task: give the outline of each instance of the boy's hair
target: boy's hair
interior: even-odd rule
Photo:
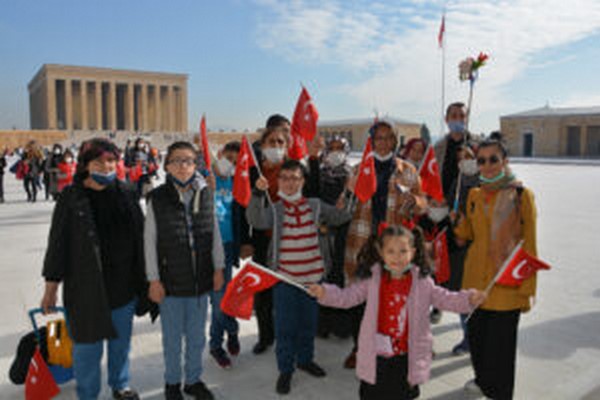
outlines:
[[[266,122],[265,126],[267,130],[272,130],[279,127],[286,125],[289,125],[290,123],[289,119],[284,116],[280,114],[274,114],[269,117]]]
[[[197,163],[197,158],[196,160],[198,154],[192,143],[185,141],[177,141],[168,146],[167,153],[165,157],[164,167],[165,171],[173,152],[177,150],[188,150],[193,153],[194,157],[194,162]]]
[[[280,173],[285,170],[290,171],[294,171],[298,170],[300,171],[303,178],[306,178],[306,170],[303,164],[296,160],[290,159],[285,161],[284,162],[280,168]]]
[[[449,115],[453,107],[454,108],[458,108],[465,109],[466,112],[466,107],[465,103],[461,102],[453,102],[447,106],[445,115],[446,119]]]
[[[477,153],[483,148],[495,146],[499,149],[501,153],[503,158],[508,158],[508,150],[505,144],[502,139],[502,135],[500,131],[495,131],[486,139],[482,142],[478,144]]]
[[[372,234],[360,250],[357,256],[357,276],[361,279],[365,279],[371,277],[371,268],[376,262],[383,266],[384,262],[380,253],[380,249],[382,249],[385,237],[400,236],[408,237],[410,243],[416,250],[414,258],[411,262],[419,268],[421,278],[428,276],[431,271],[429,258],[425,246],[425,240],[423,232],[420,227],[415,227],[412,231],[403,226],[388,226],[382,231],[380,235]]]
[[[241,145],[239,141],[231,141],[227,143],[226,143],[222,151],[225,152],[232,152],[239,153],[241,148]]]

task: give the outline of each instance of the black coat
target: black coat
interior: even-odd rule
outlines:
[[[70,331],[74,342],[89,343],[116,337],[116,332],[112,324],[111,313],[103,278],[99,239],[92,212],[90,202],[81,183],[76,183],[64,190],[54,209],[42,275],[49,281],[63,281],[63,299],[69,321]],[[146,282],[143,249],[143,215],[134,190],[120,182],[116,182],[117,188],[132,216],[135,247],[135,261],[133,268],[135,291],[143,299],[145,298]]]

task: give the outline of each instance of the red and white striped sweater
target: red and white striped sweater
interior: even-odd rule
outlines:
[[[319,241],[317,227],[314,220],[312,211],[306,199],[304,198],[298,202],[293,204],[282,199],[284,209],[283,230],[281,236],[280,247],[279,266],[278,271],[284,275],[301,284],[315,283],[320,281],[324,272],[323,262],[319,245]]]

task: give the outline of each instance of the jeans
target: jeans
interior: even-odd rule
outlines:
[[[283,283],[278,283],[273,289],[275,315],[276,353],[278,366],[280,373],[292,373],[296,365],[307,365],[313,361],[314,353],[314,339],[316,334],[318,315],[318,303],[310,296],[296,287]]]
[[[136,301],[134,300],[124,306],[111,311],[113,325],[117,333],[117,338],[108,340],[108,384],[114,390],[120,390],[128,387],[129,379],[129,357],[132,327]],[[105,340],[92,343],[73,343],[73,365],[77,388],[77,395],[80,400],[96,399],[100,393],[101,383],[101,361]]]
[[[185,383],[190,385],[199,382],[202,372],[202,355],[206,341],[205,330],[207,315],[208,294],[197,297],[177,297],[167,296],[160,305],[160,313],[165,371],[164,379],[166,383],[171,385],[181,383],[182,373],[182,342],[185,338],[185,352],[184,361]]]
[[[239,330],[239,326],[236,319],[222,312],[220,306],[223,296],[225,292],[227,283],[231,280],[233,265],[235,261],[235,252],[232,242],[224,243],[225,260],[224,279],[225,283],[222,289],[217,292],[213,291],[210,292],[211,310],[211,321],[209,346],[210,350],[215,350],[222,347],[224,333],[227,332],[228,336],[237,335]]]

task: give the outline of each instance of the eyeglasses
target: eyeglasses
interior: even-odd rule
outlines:
[[[498,156],[494,155],[492,155],[492,156],[488,158],[482,157],[478,157],[477,160],[477,164],[480,166],[482,166],[489,162],[490,165],[498,164],[496,163],[500,162],[500,160]]]
[[[173,158],[175,159],[169,160],[168,164],[172,164],[176,166],[190,166],[195,165],[195,160],[191,158]]]
[[[298,182],[302,180],[303,179],[302,177],[294,176],[279,176],[278,179],[283,182]]]

